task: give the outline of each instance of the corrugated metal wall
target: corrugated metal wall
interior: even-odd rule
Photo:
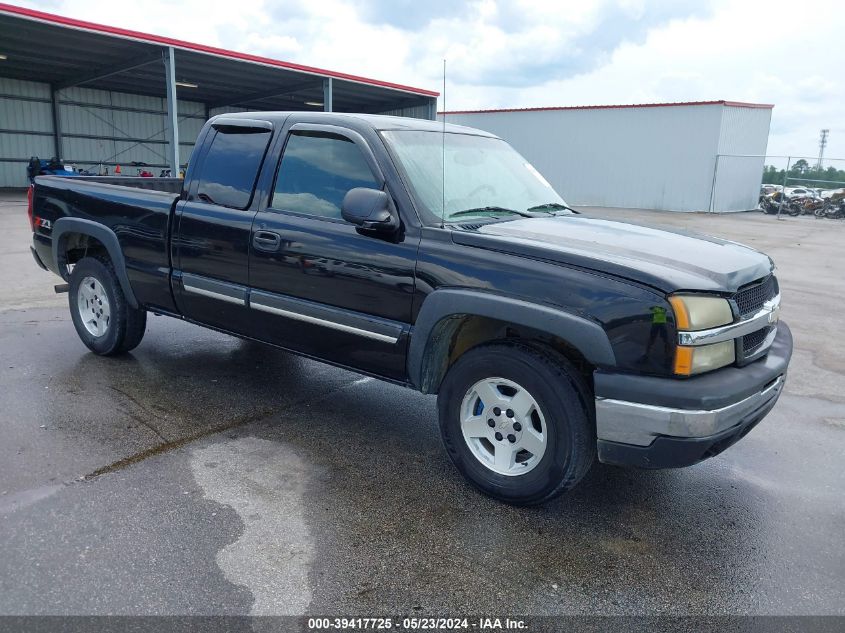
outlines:
[[[772,113],[771,109],[724,106],[722,113],[718,151],[719,157],[714,196],[714,211],[742,211],[756,208],[758,200]]]
[[[61,158],[68,164],[100,173],[106,167],[111,174],[119,164],[124,175],[136,175],[138,168],[131,165],[132,161],[147,163],[156,175],[167,167],[166,104],[162,98],[74,87],[59,92],[59,111],[62,140]],[[31,156],[47,159],[55,155],[51,95],[49,85],[0,77],[0,187],[26,187],[26,164]],[[183,164],[188,161],[195,141],[205,121],[205,107],[203,103],[179,100],[177,106],[179,118],[180,159]],[[418,105],[389,111],[384,114],[424,118],[430,118],[435,108],[428,105]],[[226,112],[246,111],[246,108],[226,107],[209,111],[210,116]]]
[[[719,104],[688,106],[609,108],[474,113],[448,115],[449,122],[487,130],[505,139],[530,161],[571,204],[580,205],[694,211],[710,210],[716,155],[723,142],[727,148],[736,126],[722,127],[724,106]],[[747,190],[750,182],[755,188],[760,184],[744,172],[732,176],[725,170],[725,191]],[[752,116],[756,124],[742,128],[749,144],[758,147],[761,136],[765,145],[769,127]],[[754,109],[755,113],[770,113],[770,110]],[[738,178],[742,185],[733,186],[733,178]]]
[[[425,119],[431,120],[435,117],[436,109],[436,99],[432,98],[432,105],[425,104],[394,109],[378,113],[384,115],[406,117]]]
[[[112,171],[115,164],[121,164],[124,174],[131,175],[135,168],[129,166],[132,161],[145,162],[157,171],[166,168],[166,116],[164,99],[153,97],[101,91],[75,87],[63,91],[60,98],[61,126],[63,142],[63,157],[65,161],[79,167],[99,169],[100,164],[108,165]],[[182,163],[187,161],[197,136],[205,121],[205,105],[180,99],[177,103],[179,119],[180,156]]]
[[[105,166],[113,174],[115,165],[121,165],[123,175],[134,175],[138,169],[130,164],[134,161],[147,163],[155,174],[166,167],[166,116],[164,99],[75,87],[61,91],[59,98],[60,128],[62,132],[62,159],[68,164],[98,172]],[[26,187],[26,164],[30,156],[49,158],[55,155],[50,89],[48,85],[0,77],[0,187]],[[183,164],[189,158],[194,143],[205,121],[205,106],[201,103],[180,100],[177,104],[179,119],[180,153]]]
[[[708,208],[719,129],[720,105],[703,106],[550,110],[448,115],[448,122],[485,129],[507,140],[541,172],[569,203],[579,205],[696,211]]]
[[[52,121],[49,86],[37,83],[13,80],[0,77],[0,186],[24,186],[26,182],[26,159],[35,154],[49,158],[53,153]]]

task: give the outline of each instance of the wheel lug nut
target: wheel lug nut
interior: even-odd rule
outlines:
[[[514,416],[514,414],[513,410],[509,409],[506,412],[506,416],[509,418],[513,418]]]
[[[501,441],[503,438],[502,434],[500,432],[496,432],[495,434],[495,438],[497,441]]]
[[[510,443],[514,443],[516,442],[516,438],[515,435],[511,434],[510,433],[507,437]]]
[[[514,422],[513,427],[514,430],[518,432],[521,431],[522,427],[520,423],[518,422]]]
[[[491,418],[492,419],[488,419],[487,423],[490,428],[495,427],[495,421]]]
[[[501,409],[498,407],[494,407],[493,412],[495,416],[500,416],[501,414]]]

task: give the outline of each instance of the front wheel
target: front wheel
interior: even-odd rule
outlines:
[[[441,386],[438,403],[441,433],[449,456],[464,476],[484,493],[503,501],[521,505],[542,503],[574,487],[589,470],[595,455],[595,434],[589,389],[576,369],[564,357],[520,343],[507,342],[482,346],[465,353],[449,370]]]
[[[133,308],[127,302],[111,262],[91,257],[87,257],[80,260],[74,267],[69,280],[69,304],[72,320],[78,335],[84,344],[96,354],[108,356],[126,352],[136,347],[143,337],[146,326],[146,311]]]

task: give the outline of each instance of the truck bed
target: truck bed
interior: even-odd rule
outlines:
[[[169,290],[170,257],[169,242],[172,214],[180,194],[183,180],[176,178],[99,177],[66,178],[53,176],[40,176],[35,179],[34,194],[34,205],[40,221],[35,227],[34,245],[39,257],[50,270],[58,267],[53,255],[53,240],[56,224],[64,218],[73,218],[92,221],[107,227],[116,234],[125,262],[126,272],[141,301],[169,309],[174,306]]]

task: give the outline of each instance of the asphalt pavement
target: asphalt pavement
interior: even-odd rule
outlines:
[[[771,254],[778,264],[784,302],[782,317],[792,327],[797,349],[784,395],[772,413],[740,443],[708,462],[674,471],[639,471],[596,465],[576,490],[540,508],[514,508],[483,497],[461,479],[442,448],[437,428],[434,398],[165,317],[150,317],[145,340],[130,356],[112,359],[93,356],[76,337],[68,312],[66,296],[52,293],[56,279],[31,261],[23,195],[2,194],[0,210],[0,614],[270,614],[403,615],[704,614],[845,615],[845,346],[841,332],[845,301],[841,255],[845,237],[845,222],[797,218],[779,221],[759,213],[728,216],[594,209],[595,214],[687,227],[751,244]]]

